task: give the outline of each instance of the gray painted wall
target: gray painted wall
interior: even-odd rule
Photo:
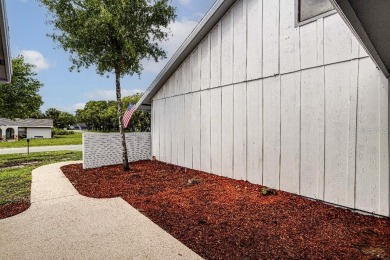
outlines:
[[[234,5],[153,98],[152,111],[152,155],[162,161],[215,174],[248,181],[345,206],[379,214],[389,216],[388,98],[389,82],[375,65],[337,13],[299,27],[294,27],[294,0],[240,0]]]

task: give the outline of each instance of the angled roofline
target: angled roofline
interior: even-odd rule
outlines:
[[[372,59],[379,69],[382,71],[386,78],[390,78],[390,68],[386,67],[386,66],[382,59],[381,55],[375,47],[373,43],[369,31],[368,33],[362,24],[362,22],[353,8],[349,0],[330,0],[333,5],[344,21],[361,44],[365,50]],[[389,3],[383,2],[386,4],[382,4],[383,8],[389,8]],[[387,26],[382,24],[377,24],[381,26]],[[378,0],[378,4],[381,5],[381,4]]]
[[[137,110],[142,110],[151,111],[151,102],[153,97],[164,84],[179,67],[204,38],[214,27],[236,1],[237,0],[217,0],[214,4],[202,19],[164,67],[149,87],[144,93],[140,100],[137,102],[136,107]]]
[[[0,49],[4,58],[4,61],[0,60],[0,68],[4,66],[5,78],[0,78],[0,82],[3,83],[10,83],[11,81],[12,68],[11,63],[10,49],[9,38],[9,30],[7,17],[6,10],[5,0],[0,0],[0,40],[1,38],[0,42],[2,45]]]

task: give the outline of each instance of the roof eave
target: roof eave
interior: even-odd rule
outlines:
[[[11,81],[12,68],[11,61],[10,51],[8,22],[7,19],[5,2],[4,0],[0,0],[0,33],[2,48],[2,53],[1,53],[4,58],[4,63],[0,62],[0,69],[3,69],[5,77],[0,77],[0,82],[5,83],[10,83]]]
[[[389,78],[390,74],[389,72],[390,68],[385,63],[389,64],[390,60],[386,60],[386,56],[378,50],[375,46],[378,46],[378,44],[388,44],[389,33],[386,35],[381,35],[381,41],[375,40],[372,36],[372,31],[370,31],[370,28],[365,28],[364,23],[370,22],[371,24],[375,23],[375,29],[381,27],[390,25],[388,23],[380,24],[377,19],[373,19],[369,21],[362,16],[357,14],[361,14],[367,10],[355,10],[351,4],[349,0],[330,0],[333,4],[335,8],[338,12],[347,25],[351,30],[368,54],[387,78]],[[377,10],[382,10],[383,14],[376,14],[379,16],[387,15],[390,9],[390,4],[386,1],[381,1],[375,2],[376,6],[372,6],[371,0],[364,2],[360,2],[366,5],[367,9],[376,7]],[[387,17],[387,21],[390,20],[387,16],[383,17]],[[387,48],[383,48],[387,52]]]
[[[158,91],[163,85],[180,66],[196,47],[212,29],[225,14],[229,9],[235,2],[235,0],[217,0],[207,13],[198,24],[180,47],[164,67],[143,95],[136,105],[136,110],[143,110],[150,111],[151,107],[152,99]]]

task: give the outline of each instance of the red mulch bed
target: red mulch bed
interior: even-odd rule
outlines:
[[[2,205],[0,205],[0,219],[2,219],[10,217],[18,214],[26,210],[31,206],[30,202],[26,202],[22,201],[23,202],[15,202]]]
[[[352,212],[346,209],[335,207],[285,192],[278,191],[276,195],[262,196],[261,191],[262,186],[252,184],[248,182],[235,180],[167,164],[156,161],[141,161],[131,164],[132,170],[128,172],[123,171],[120,165],[87,170],[83,170],[81,164],[65,166],[61,169],[81,194],[94,198],[121,197],[161,227],[201,256],[207,259],[273,259],[277,258],[312,259],[326,258],[333,259],[390,259],[390,219],[384,219]],[[195,180],[189,184],[190,179]]]

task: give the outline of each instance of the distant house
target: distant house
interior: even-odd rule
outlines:
[[[303,0],[218,0],[146,91],[136,106],[137,110],[148,110],[152,112],[152,156],[161,161],[181,166],[267,186],[340,205],[390,217],[389,128],[390,15],[390,1]]]
[[[87,124],[85,123],[77,123],[77,124],[69,126],[68,129],[73,130],[88,130]]]
[[[87,130],[88,128],[86,123],[80,123],[76,124],[77,128],[75,129],[80,130]]]
[[[51,138],[52,134],[53,120],[51,119],[18,119],[12,120],[10,119],[0,118],[0,136],[2,141],[13,140],[17,140],[25,138]]]

